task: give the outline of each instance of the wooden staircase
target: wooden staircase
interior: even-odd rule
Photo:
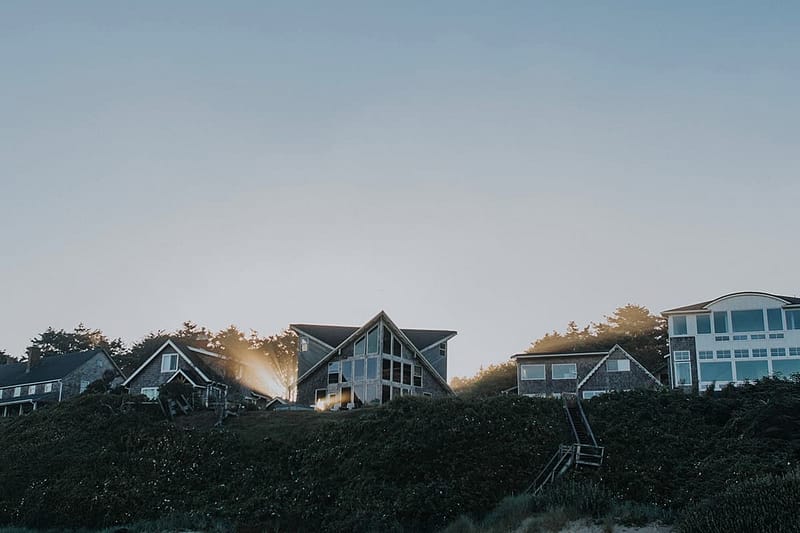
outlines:
[[[587,467],[598,468],[602,465],[604,454],[604,448],[598,445],[584,412],[576,395],[562,395],[564,409],[575,441],[570,444],[562,444],[525,492],[536,494],[540,493],[544,488],[573,467],[583,466]]]

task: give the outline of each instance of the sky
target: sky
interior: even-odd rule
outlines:
[[[458,330],[449,348],[449,377],[474,374],[481,366],[505,361],[546,332],[602,319],[617,307],[634,302],[656,312],[746,289],[798,296],[797,206],[800,195],[800,4],[785,2],[478,2],[464,1],[355,2],[51,2],[7,1],[0,3],[0,348],[20,356],[31,339],[48,327],[72,329],[80,322],[131,343],[151,331],[176,329],[186,319],[217,330],[230,324],[271,335],[295,322],[360,325],[383,308],[400,327]]]

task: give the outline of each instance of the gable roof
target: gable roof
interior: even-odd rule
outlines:
[[[800,298],[791,296],[777,295],[764,292],[752,291],[745,291],[741,292],[736,292],[727,294],[714,299],[685,306],[670,309],[662,312],[662,315],[689,312],[701,312],[707,310],[710,305],[724,299],[737,296],[762,296],[769,297],[784,301],[786,305],[800,305]]]
[[[650,378],[659,385],[662,383],[632,356],[619,345],[614,345],[607,353],[587,374],[576,387],[576,390],[580,390],[588,381],[592,376],[608,359],[614,351],[619,351],[642,370]]]
[[[410,346],[414,349],[414,354],[419,360],[443,386],[447,392],[453,393],[451,389],[444,378],[421,353],[423,349],[428,348],[431,344],[425,345],[421,348],[414,343],[403,330],[397,327],[384,311],[381,311],[359,328],[354,328],[342,326],[316,326],[314,330],[317,334],[326,335],[326,328],[335,328],[328,340],[338,339],[345,329],[353,331],[336,345],[331,345],[324,339],[310,333],[306,328],[314,325],[291,324],[290,328],[299,333],[306,333],[331,347],[330,351],[301,376],[298,377],[297,384],[303,381],[322,365],[330,359],[349,342],[355,341],[357,337],[366,332],[381,320],[386,323],[399,334],[401,341]],[[457,332],[445,330],[409,330],[422,343],[426,342],[433,338],[444,339],[454,336]]]
[[[226,384],[227,380],[222,376],[203,359],[205,357],[215,357],[223,360],[227,360],[227,358],[219,354],[170,339],[168,339],[123,382],[123,386],[126,386],[166,348],[170,346],[177,352],[182,359],[188,363],[190,368],[189,373],[192,381],[196,381],[200,384],[206,385],[212,383]]]
[[[297,332],[306,334],[321,342],[331,348],[337,347],[354,334],[354,333],[361,328],[352,326],[320,325],[316,324],[291,324],[289,327]],[[457,331],[445,330],[407,329],[401,329],[402,333],[406,336],[408,340],[417,350],[422,351],[449,338],[457,334]]]
[[[27,373],[28,363],[16,363],[0,365],[0,387],[17,386],[56,380],[63,378],[90,360],[99,353],[103,353],[113,362],[103,348],[97,348],[90,350],[43,357]]]

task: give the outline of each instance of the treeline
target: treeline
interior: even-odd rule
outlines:
[[[606,350],[618,344],[635,358],[652,373],[657,375],[665,363],[663,358],[668,352],[668,338],[667,323],[664,318],[654,315],[645,307],[633,304],[628,304],[616,309],[611,315],[605,316],[603,321],[580,327],[573,321],[569,322],[564,332],[553,331],[532,342],[526,352],[569,352],[573,353]],[[516,385],[516,367],[513,361],[483,367],[474,377],[464,378],[454,377],[451,382],[452,388],[461,394],[483,396],[497,394]]]
[[[216,332],[188,320],[176,331],[161,330],[149,333],[133,344],[127,345],[119,338],[111,339],[100,330],[88,328],[82,323],[71,331],[49,327],[31,340],[24,356],[15,358],[0,349],[0,364],[23,361],[32,350],[37,350],[44,358],[61,354],[98,348],[104,348],[127,375],[154,353],[167,339],[171,339],[238,359],[251,359],[254,355],[267,366],[275,379],[284,390],[274,392],[287,398],[291,396],[296,372],[296,335],[288,330],[274,335],[262,336],[255,330],[245,333],[233,325]]]

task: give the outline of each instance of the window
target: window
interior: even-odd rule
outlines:
[[[342,387],[340,397],[340,402],[342,407],[348,407],[348,404],[353,403],[352,396],[352,387]]]
[[[382,359],[382,380],[391,380],[391,373],[392,361],[389,359]]]
[[[688,351],[676,351],[671,355],[673,355],[673,359],[676,361],[689,361],[690,359],[690,352]]]
[[[361,355],[365,355],[366,343],[366,337],[362,337],[358,339],[354,345],[354,355],[357,356]]]
[[[300,341],[300,351],[303,352],[307,352],[309,348],[309,342],[307,338],[301,336]]]
[[[773,367],[773,374],[779,374],[784,377],[790,377],[795,374],[800,373],[800,360],[790,360],[781,360],[773,361],[772,365]]]
[[[713,312],[714,324],[714,329],[715,333],[727,333],[728,329],[727,312],[725,311]]]
[[[583,391],[582,394],[583,399],[587,399],[587,400],[601,395],[606,393],[606,391],[598,391],[594,390],[596,391]]]
[[[328,364],[328,384],[335,384],[339,383],[339,370],[340,364],[337,360]]]
[[[778,308],[768,309],[767,310],[768,327],[769,331],[778,331],[783,330],[783,316],[782,309]]]
[[[747,340],[749,336],[745,335],[733,335],[733,339],[734,341]]]
[[[140,391],[142,395],[146,397],[150,400],[154,400],[158,398],[159,392],[157,387],[143,387]]]
[[[730,362],[704,362],[700,364],[700,376],[699,380],[702,382],[721,381],[733,381],[732,367]]]
[[[412,365],[407,363],[403,363],[403,378],[402,383],[406,385],[412,385]]]
[[[378,335],[379,329],[377,326],[368,332],[367,337],[367,354],[377,354],[379,350],[378,345]]]
[[[392,361],[392,381],[397,383],[401,383],[402,377],[402,363],[396,361]]]
[[[14,397],[18,397],[21,395],[22,389],[21,387],[15,387],[14,390],[13,395]]]
[[[673,316],[673,335],[687,335],[687,321],[686,316],[681,315],[679,316]]]
[[[675,384],[681,386],[692,385],[691,366],[688,360],[689,352],[685,352],[687,357],[686,361],[675,357],[674,370],[675,368]]]
[[[751,335],[751,339],[754,340],[763,340],[766,338],[765,334],[753,334],[755,335]]]
[[[785,357],[786,355],[786,349],[784,348],[772,348],[770,351],[770,355],[773,357]]]
[[[326,389],[315,389],[315,395],[314,404],[316,408],[320,409],[324,409],[326,401],[327,391]]]
[[[88,380],[81,380],[80,383],[80,393],[82,393],[88,388],[89,382]]]
[[[768,375],[768,365],[767,361],[736,361],[736,368],[737,380],[742,381],[748,380],[753,381],[760,379]]]
[[[752,357],[756,358],[760,358],[767,357],[767,350],[766,348],[762,348],[760,349],[753,349],[752,352]]]
[[[756,332],[765,330],[764,317],[763,309],[756,309],[754,310],[737,310],[731,311],[732,332]]]
[[[698,352],[698,359],[713,359],[714,355],[713,351],[702,351],[702,350]]]
[[[351,382],[353,374],[352,375],[353,360],[346,360],[341,363],[341,383]]]
[[[388,385],[384,385],[382,386],[381,397],[381,402],[384,403],[388,403],[391,399],[391,387]]]
[[[4,391],[3,389],[0,389],[0,399],[4,398],[3,397]]]
[[[376,379],[378,376],[378,358],[372,357],[367,359],[367,379]]]
[[[785,310],[786,322],[786,329],[792,330],[796,330],[800,329],[800,310]]]
[[[630,371],[630,361],[627,359],[620,359],[616,360],[607,360],[607,372],[625,372]]]
[[[439,345],[439,355],[442,357],[446,357],[447,353],[447,343],[442,343],[440,344]]]
[[[162,356],[161,368],[161,372],[173,372],[177,370],[178,364],[178,353],[164,353]]]
[[[28,395],[32,395],[36,393],[36,385],[32,385],[28,387]]]
[[[698,334],[707,334],[711,333],[711,315],[698,315],[696,318],[696,326]]]
[[[717,341],[729,341],[731,337],[727,336],[716,336],[715,339]]]
[[[800,356],[800,347],[790,347],[789,350],[789,355],[792,356]]]
[[[383,331],[383,354],[392,355],[392,335],[388,327],[384,326]]]
[[[545,374],[545,364],[521,364],[521,380],[542,380],[546,379]]]
[[[716,353],[717,358],[720,359],[730,359],[731,357],[731,351],[729,350],[718,350]]]
[[[770,333],[769,336],[770,339],[782,339],[784,338],[784,334],[782,333]]]
[[[430,398],[432,398],[432,393],[428,392],[423,392],[423,397]]]
[[[577,379],[577,375],[576,364],[572,363],[566,364],[554,364],[551,366],[552,376],[552,380],[558,380]]]
[[[735,350],[734,351],[734,357],[738,359],[743,358],[748,358],[749,356],[749,350],[747,349],[737,349]]]
[[[418,365],[414,365],[414,380],[413,385],[416,387],[421,387],[422,385],[422,381],[423,371],[422,366]]]
[[[357,381],[363,380],[365,375],[365,359],[354,359],[354,379]]]

